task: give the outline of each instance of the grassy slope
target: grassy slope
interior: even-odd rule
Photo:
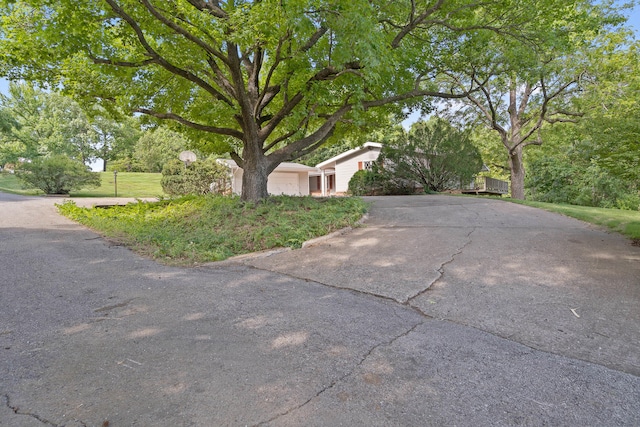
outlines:
[[[524,201],[509,199],[510,201],[559,213],[590,223],[607,227],[612,230],[620,233],[636,241],[640,241],[640,211],[634,211],[591,207],[570,205],[546,203],[540,202]]]
[[[0,173],[0,191],[16,194],[27,195],[39,195],[44,193],[40,190],[34,189],[27,189],[23,188],[22,184],[14,174],[6,173]]]
[[[153,197],[165,195],[160,184],[161,174],[157,173],[133,173],[119,172],[117,176],[118,197]],[[90,189],[83,189],[70,194],[74,197],[113,197],[115,193],[114,176],[112,172],[101,172],[102,185],[98,188]],[[21,183],[14,174],[0,174],[0,191],[3,191],[16,194],[31,195],[36,195],[43,194],[41,190],[28,189],[24,189]]]

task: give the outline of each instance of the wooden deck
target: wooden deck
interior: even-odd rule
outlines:
[[[487,177],[478,177],[470,184],[461,189],[462,193],[469,194],[476,194],[501,195],[508,194],[509,190],[509,182]]]

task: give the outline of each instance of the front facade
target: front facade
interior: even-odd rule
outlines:
[[[370,169],[372,164],[377,160],[382,148],[382,144],[372,142],[368,142],[361,146],[345,152],[321,163],[316,166],[318,171],[310,173],[309,184],[310,193],[314,195],[328,196],[331,195],[343,195],[347,193],[349,181],[358,170]]]
[[[309,187],[310,180],[309,177],[310,173],[316,172],[316,168],[294,163],[285,162],[280,164],[268,177],[267,188],[269,194],[276,195],[282,195],[305,196],[310,194]],[[228,159],[221,159],[218,161],[226,163],[230,170],[231,180],[231,189],[233,194],[241,194],[242,190],[242,185],[243,169],[239,167],[235,161]]]

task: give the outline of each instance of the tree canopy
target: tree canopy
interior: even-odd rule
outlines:
[[[95,2],[77,2],[69,0],[1,0],[2,30],[0,37],[0,64],[6,76],[47,81],[76,95],[100,101],[107,109],[113,102],[130,111],[175,121],[190,130],[202,151],[226,151],[243,169],[243,200],[258,200],[267,196],[267,176],[280,163],[308,154],[330,139],[358,126],[371,125],[412,108],[428,109],[431,97],[457,99],[481,89],[487,77],[460,82],[440,77],[462,70],[468,71],[473,52],[485,53],[484,46],[491,39],[495,48],[488,53],[500,52],[500,47],[521,45],[556,56],[564,56],[567,38],[580,37],[579,31],[597,31],[603,20],[589,1],[519,0],[413,0],[409,1],[363,0],[183,0],[165,1],[143,0],[107,0]],[[492,62],[491,56],[482,55],[485,65]]]

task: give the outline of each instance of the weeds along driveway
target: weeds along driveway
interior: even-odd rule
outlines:
[[[511,326],[506,304],[527,283],[522,278],[502,286],[501,270],[494,267],[491,282],[465,281],[465,269],[452,276],[459,261],[490,227],[482,222],[482,209],[495,210],[497,222],[510,216],[511,205],[472,199],[462,202],[446,198],[376,199],[368,226],[320,245],[286,254],[298,258],[298,270],[286,272],[287,264],[296,260],[279,255],[264,259],[265,267],[229,263],[194,269],[166,267],[140,257],[121,246],[113,246],[90,231],[57,215],[50,199],[0,196],[0,426],[237,426],[252,425],[297,426],[369,425],[373,426],[486,425],[639,425],[640,378],[629,369],[608,369],[604,360],[595,364],[539,350],[464,324],[486,318],[524,333],[523,321],[515,316]],[[605,240],[598,249],[613,245],[619,257],[638,255],[625,249],[624,242],[570,221],[576,233],[596,234]],[[557,288],[531,280],[533,289],[582,295],[564,283]],[[457,225],[445,222],[452,208],[477,223]],[[568,323],[592,318],[585,306],[577,307],[578,319],[569,309]],[[496,297],[485,296],[485,301],[472,301],[473,286],[481,286]],[[310,279],[312,266],[325,263],[326,276]],[[562,327],[575,337],[588,329]],[[386,281],[403,271],[407,280]],[[414,223],[413,217],[431,217],[422,225]],[[400,251],[386,260],[383,252]],[[588,343],[568,349],[588,349]],[[448,288],[458,287],[462,298]],[[491,331],[492,322],[480,326]],[[548,313],[549,322],[560,322]],[[404,261],[408,269],[397,268]],[[498,292],[504,286],[513,290]]]

